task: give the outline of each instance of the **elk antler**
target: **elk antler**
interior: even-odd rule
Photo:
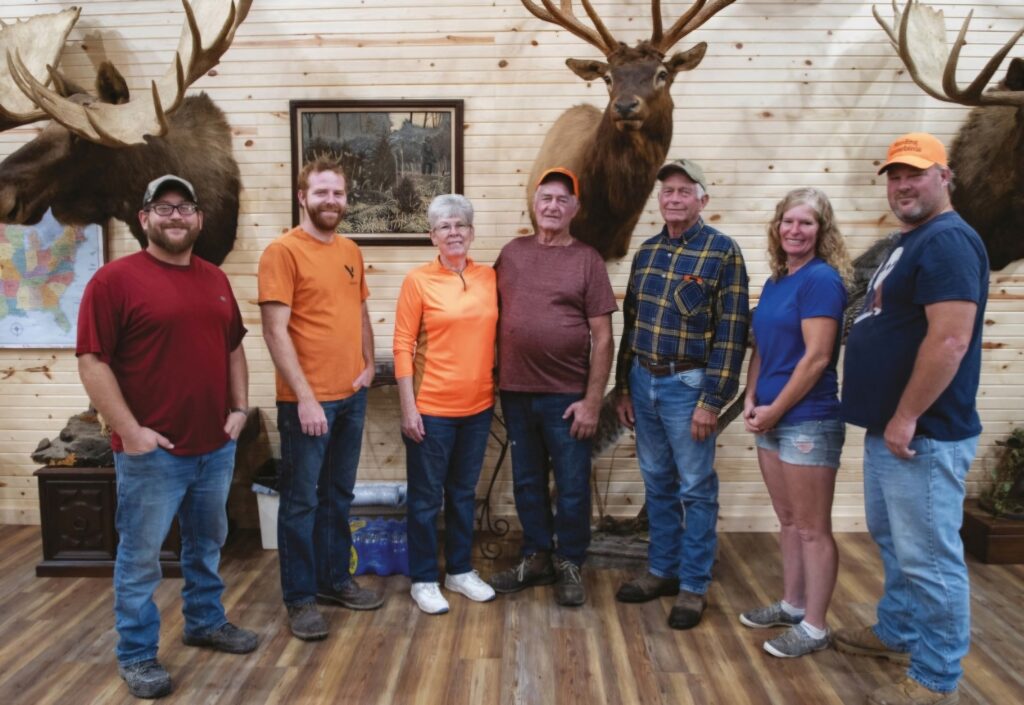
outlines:
[[[25,21],[8,24],[0,21],[0,57],[12,51],[21,52],[24,57],[25,70],[31,75],[48,81],[47,68],[58,65],[65,41],[80,14],[80,8],[72,7],[60,12],[36,16]],[[5,61],[0,60],[0,131],[44,119],[46,115],[23,93],[16,88]]]
[[[526,9],[539,19],[562,27],[596,47],[608,56],[618,47],[619,43],[603,23],[589,0],[580,0],[595,29],[584,26],[571,10],[572,0],[560,0],[560,10],[555,7],[553,0],[541,0],[545,9],[540,8],[531,0],[521,0]],[[716,0],[709,5],[706,0],[697,0],[672,26],[663,36],[660,0],[652,0],[653,31],[651,43],[658,51],[665,53],[684,36],[698,28],[718,12],[736,0]]]
[[[182,0],[186,17],[174,63],[160,80],[151,82],[152,100],[135,100],[119,105],[95,101],[80,103],[63,97],[46,87],[27,69],[19,52],[8,52],[7,61],[13,79],[18,86],[41,110],[73,132],[88,140],[114,147],[142,143],[145,135],[161,136],[168,130],[166,114],[177,108],[183,99],[185,89],[217,64],[231,42],[238,27],[248,13],[252,0]],[[214,36],[203,35],[201,27],[219,28]]]
[[[946,45],[944,13],[912,0],[909,0],[901,13],[896,0],[892,0],[894,27],[888,25],[873,5],[872,11],[876,20],[884,29],[916,84],[934,98],[967,106],[994,105],[1024,105],[1024,92],[1005,90],[983,91],[1005,57],[1024,33],[1024,27],[1017,31],[985,65],[970,85],[963,89],[957,85],[956,72],[960,52],[966,41],[966,34],[974,11],[969,12],[951,49]]]
[[[541,9],[531,0],[521,0],[526,9],[543,21],[560,26],[599,49],[607,56],[611,54],[619,44],[603,23],[589,0],[580,0],[588,16],[594,24],[596,31],[581,23],[572,11],[572,0],[560,0],[560,9],[556,8],[552,0],[541,0],[545,9]]]
[[[660,4],[660,0],[652,0],[653,32],[651,42],[661,53],[666,53],[682,38],[701,26],[717,13],[736,0],[715,0],[709,4],[704,0],[698,0],[675,21],[666,34],[662,35],[662,22]]]

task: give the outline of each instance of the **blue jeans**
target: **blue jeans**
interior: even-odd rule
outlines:
[[[445,417],[421,415],[425,433],[422,442],[417,443],[402,435],[406,448],[408,492],[407,497],[408,539],[410,578],[412,582],[438,582],[437,543],[437,519],[443,503],[445,515],[445,552],[446,572],[452,576],[470,572],[475,509],[475,494],[492,421],[493,407],[466,417]]]
[[[351,540],[349,513],[360,455],[367,399],[366,388],[342,400],[321,402],[327,420],[328,432],[320,436],[310,436],[301,431],[296,402],[278,402],[278,427],[280,432],[282,457],[279,481],[278,543],[283,600],[287,606],[314,602],[316,593],[338,591],[350,580]]]
[[[934,691],[947,692],[954,690],[963,673],[960,661],[968,650],[970,638],[969,583],[960,534],[965,490],[964,480],[977,449],[978,437],[957,441],[942,441],[916,436],[909,446],[917,453],[909,460],[898,459],[887,450],[882,434],[868,432],[865,437],[864,490],[868,529],[880,550],[885,576],[884,594],[877,607],[876,635],[890,648],[911,653],[910,677]]]
[[[629,375],[630,394],[635,416],[637,457],[644,482],[649,523],[649,571],[662,578],[679,577],[681,589],[698,594],[705,594],[711,581],[711,571],[717,548],[718,478],[713,468],[715,452],[715,436],[698,443],[691,438],[691,418],[702,390],[705,374],[702,368],[657,378],[635,361]]]
[[[148,453],[133,456],[119,451],[114,456],[117,485],[117,504],[115,524],[119,537],[114,574],[114,600],[115,624],[119,637],[115,655],[123,666],[156,658],[158,649],[160,617],[152,596],[161,578],[159,554],[174,518],[178,517],[181,534],[181,566],[184,579],[183,596],[184,631],[191,636],[199,636],[220,628],[227,620],[221,600],[224,584],[218,573],[220,552],[227,535],[226,503],[234,467],[236,444],[232,439],[219,449],[202,455],[176,456],[159,447]]]
[[[511,450],[515,503],[523,531],[523,556],[542,551],[553,551],[557,539],[557,555],[581,567],[590,543],[591,501],[590,485],[591,461],[591,444],[589,440],[577,440],[570,435],[572,419],[563,419],[566,408],[583,397],[578,394],[546,394],[501,391],[500,397]],[[549,487],[549,457],[557,491],[556,512],[552,515]]]

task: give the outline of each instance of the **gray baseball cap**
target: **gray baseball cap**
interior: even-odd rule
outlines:
[[[703,170],[700,165],[693,161],[688,159],[676,159],[668,162],[661,167],[657,174],[657,179],[660,181],[664,180],[670,173],[679,172],[684,174],[707,191],[707,182]]]
[[[147,206],[164,190],[169,186],[177,186],[182,190],[189,195],[192,201],[198,203],[194,188],[190,182],[182,178],[172,174],[167,174],[152,180],[148,185],[143,200],[143,206]]]

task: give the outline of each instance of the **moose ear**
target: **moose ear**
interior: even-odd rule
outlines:
[[[1024,91],[1024,59],[1015,56],[1011,61],[1005,78],[1003,84],[1005,89],[1015,91]]]
[[[99,97],[102,102],[113,104],[124,104],[129,102],[129,92],[127,84],[124,78],[110,62],[104,61],[99,65],[96,81],[96,90]]]
[[[588,81],[600,79],[608,73],[608,64],[604,62],[593,60],[583,60],[568,58],[565,63],[578,77]]]
[[[707,49],[707,42],[701,42],[686,51],[676,53],[663,63],[673,74],[683,71],[689,71],[694,69],[701,63]]]

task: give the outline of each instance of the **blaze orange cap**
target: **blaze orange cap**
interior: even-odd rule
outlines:
[[[908,133],[896,139],[889,147],[887,159],[877,173],[882,174],[892,164],[905,164],[922,169],[926,169],[936,164],[947,168],[947,155],[946,150],[942,142],[932,135],[927,133]]]
[[[578,178],[574,172],[565,167],[558,166],[548,169],[541,174],[536,184],[537,187],[546,182],[552,175],[560,175],[569,179],[572,185],[572,192],[578,199],[580,195],[579,182]]]

